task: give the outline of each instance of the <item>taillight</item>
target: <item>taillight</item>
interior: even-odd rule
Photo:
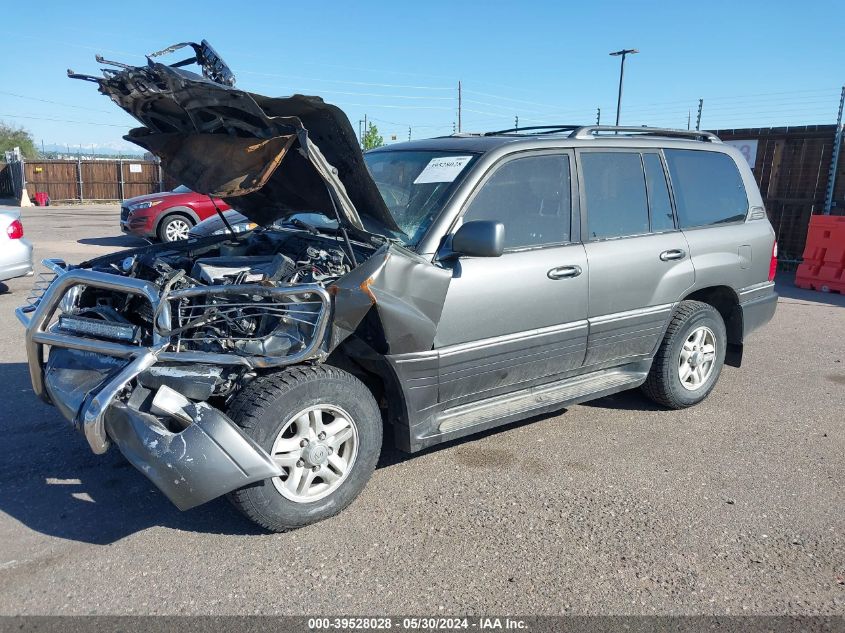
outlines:
[[[19,219],[15,219],[11,224],[9,224],[6,230],[7,234],[10,239],[19,239],[23,237],[24,233],[23,226]]]
[[[772,254],[770,264],[769,275],[768,277],[769,281],[774,281],[777,269],[777,243],[775,242],[773,246]]]

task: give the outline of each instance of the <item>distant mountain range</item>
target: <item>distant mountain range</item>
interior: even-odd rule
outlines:
[[[89,157],[107,157],[111,158],[118,157],[141,159],[144,157],[144,152],[138,148],[124,146],[122,147],[109,144],[65,145],[54,143],[46,143],[41,146],[37,149],[48,158],[55,157],[74,157],[78,156]]]

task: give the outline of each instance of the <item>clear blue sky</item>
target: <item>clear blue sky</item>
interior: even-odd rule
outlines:
[[[343,108],[356,129],[365,112],[385,136],[406,140],[409,125],[414,138],[450,133],[456,117],[456,84],[463,80],[465,132],[510,127],[518,114],[521,124],[593,122],[599,106],[605,123],[614,121],[619,61],[607,53],[620,48],[638,48],[641,53],[627,59],[622,123],[686,127],[687,115],[704,98],[703,128],[834,123],[840,89],[845,81],[845,44],[839,30],[845,19],[845,3],[840,1],[692,2],[442,2],[438,1],[253,3],[249,2],[59,2],[48,0],[36,3],[9,1],[3,9],[3,51],[0,56],[0,119],[27,127],[39,143],[134,148],[120,139],[134,121],[96,91],[95,85],[65,78],[66,68],[96,74],[95,52],[120,61],[143,64],[143,54],[177,42],[207,38],[233,69],[241,88],[270,95],[317,94]]]

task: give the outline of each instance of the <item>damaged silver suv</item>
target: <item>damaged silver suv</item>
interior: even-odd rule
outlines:
[[[271,98],[239,90],[229,69],[207,43],[171,46],[192,51],[190,58],[166,66],[154,54],[142,68],[105,61],[104,77],[68,74],[97,84],[100,91],[141,122],[126,138],[160,157],[164,170],[193,190],[223,199],[260,228],[126,250],[80,263],[46,262],[53,274],[17,313],[24,326],[33,389],[81,431],[96,454],[114,446],[182,510],[226,494],[249,518],[269,530],[285,531],[337,514],[358,496],[376,466],[386,426],[398,448],[411,452],[503,424],[635,387],[660,404],[677,409],[698,403],[711,392],[725,363],[739,366],[745,337],[774,316],[774,236],[752,176],[740,154],[707,132],[567,126],[456,136],[398,144],[362,155],[346,116],[317,97]],[[198,64],[201,74],[183,69]]]

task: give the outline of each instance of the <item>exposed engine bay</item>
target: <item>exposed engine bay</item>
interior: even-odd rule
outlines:
[[[151,345],[154,327],[160,335],[170,337],[172,352],[196,352],[277,358],[299,354],[320,341],[314,341],[330,314],[324,288],[353,270],[353,260],[347,249],[352,246],[356,262],[371,256],[375,249],[368,245],[338,242],[330,236],[314,235],[305,231],[259,230],[251,233],[175,245],[169,248],[140,249],[99,258],[88,263],[90,270],[148,281],[155,285],[162,298],[158,311],[167,303],[170,313],[170,330],[163,330],[151,304],[144,296],[96,287],[76,286],[63,302],[59,325],[62,330],[143,345]]]

